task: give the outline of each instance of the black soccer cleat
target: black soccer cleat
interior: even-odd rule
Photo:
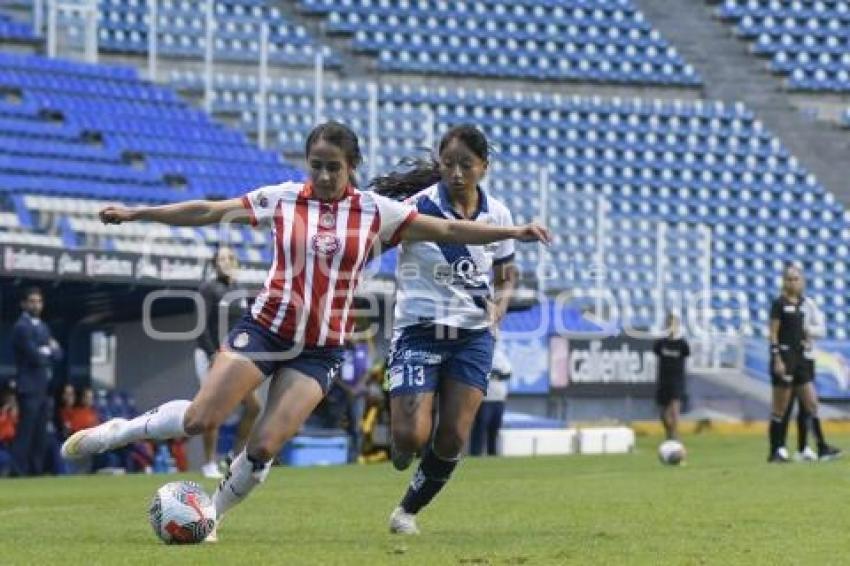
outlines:
[[[829,461],[837,459],[842,456],[842,450],[838,448],[825,444],[818,448],[818,461]]]

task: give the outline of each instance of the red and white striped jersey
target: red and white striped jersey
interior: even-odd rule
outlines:
[[[370,192],[362,192],[352,187],[347,188],[342,198],[335,201],[322,201],[312,195],[312,185],[309,181],[305,184],[292,182],[258,188],[242,197],[243,206],[250,212],[252,225],[270,222],[274,239],[273,261],[263,289],[258,295],[251,311],[254,320],[282,338],[308,346],[338,346],[343,344],[350,327],[348,313],[361,270],[377,240],[388,245],[396,245],[402,229],[418,214],[413,207]]]

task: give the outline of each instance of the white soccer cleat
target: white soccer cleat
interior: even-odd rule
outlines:
[[[115,439],[118,433],[128,420],[121,418],[115,418],[97,426],[76,432],[63,443],[61,450],[62,457],[68,459],[77,459],[105,452],[111,449],[119,447]]]
[[[397,507],[392,513],[390,517],[390,532],[394,534],[415,535],[421,534],[416,524],[416,515],[404,512],[403,507]]]
[[[204,477],[208,479],[214,479],[219,480],[224,478],[224,476],[215,462],[209,462],[201,467],[201,472]]]
[[[799,462],[813,462],[818,460],[818,456],[816,452],[812,448],[807,446],[802,452],[796,452],[794,459]]]

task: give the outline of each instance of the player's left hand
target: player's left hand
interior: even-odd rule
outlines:
[[[533,242],[538,241],[548,245],[551,243],[552,239],[551,233],[546,227],[534,222],[517,227],[517,234],[514,239],[524,242]]]

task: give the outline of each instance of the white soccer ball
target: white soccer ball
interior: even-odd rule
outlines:
[[[661,462],[667,465],[677,465],[684,461],[686,456],[686,451],[684,445],[680,442],[676,440],[667,440],[660,445],[658,449],[658,455]]]
[[[155,534],[166,544],[193,544],[202,542],[215,527],[216,517],[215,507],[211,499],[199,484],[189,481],[175,481],[160,487],[155,494],[149,508],[149,519]]]

